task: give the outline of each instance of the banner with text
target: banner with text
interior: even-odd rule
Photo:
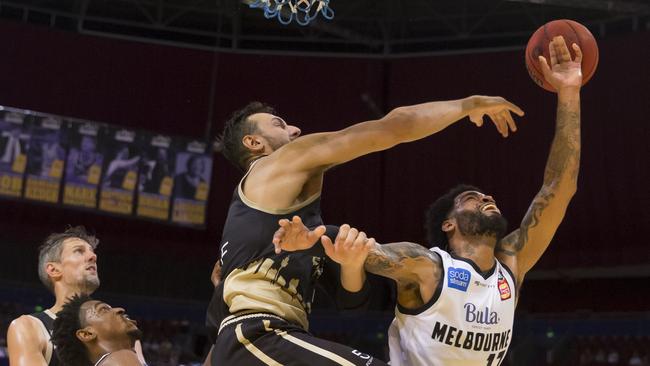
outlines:
[[[0,195],[15,197],[20,197],[22,193],[24,177],[27,161],[27,148],[29,141],[29,134],[27,128],[27,114],[17,110],[3,109],[0,113]]]
[[[212,166],[212,157],[205,143],[196,141],[186,142],[177,142],[177,149],[175,165],[175,172],[173,184],[173,198],[172,221],[177,223],[189,225],[200,225],[204,224],[206,207],[209,190]]]
[[[140,145],[143,149],[138,182],[138,197],[136,209],[136,215],[165,221],[169,219],[171,203],[171,198],[174,180],[173,176],[175,169],[175,162],[176,154],[174,149],[172,149],[172,141],[171,137],[158,135],[143,135],[140,141]]]
[[[29,127],[29,145],[27,155],[26,178],[24,198],[52,203],[58,203],[66,152],[64,134],[66,130],[62,118],[44,115],[35,115]]]
[[[100,133],[103,129],[99,124],[91,122],[73,121],[69,127],[68,132],[69,150],[66,162],[65,171],[65,183],[63,192],[63,203],[67,205],[89,208],[96,208],[97,204],[97,193],[101,175],[103,162],[104,159],[100,144]]]
[[[132,130],[102,123],[7,107],[0,106],[0,198],[19,199],[42,203],[87,209],[97,212],[139,217],[162,222],[198,227],[205,225],[207,204],[212,170],[212,151],[206,143],[179,137],[161,135],[153,132]]]

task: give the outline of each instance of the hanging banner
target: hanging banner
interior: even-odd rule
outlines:
[[[64,188],[63,203],[67,205],[91,208],[96,208],[97,202],[97,191],[102,169],[103,157],[99,145],[99,133],[101,129],[100,125],[90,122],[75,122],[70,125],[68,137],[70,146],[65,169],[65,183]]]
[[[60,186],[63,175],[63,170],[65,158],[65,152],[63,130],[63,122],[60,118],[52,116],[40,116],[36,115],[29,129],[30,135],[29,148],[27,154],[26,180],[24,198],[51,203],[59,203],[59,198]]]
[[[134,192],[136,187],[137,179],[138,165],[141,159],[138,147],[134,144],[136,136],[135,131],[120,129],[106,130],[104,149],[105,164],[104,164],[99,203],[99,209],[109,212],[123,214],[131,214],[133,211]]]
[[[168,221],[170,215],[171,199],[175,158],[175,152],[171,147],[171,137],[156,135],[147,135],[142,138],[140,145],[143,151],[138,180],[138,196],[136,210],[136,215],[138,216]]]
[[[205,213],[209,190],[212,165],[212,157],[205,143],[194,141],[187,143],[181,143],[176,155],[175,169],[175,173],[173,185],[173,198],[172,221],[176,223],[192,225],[205,225]]]
[[[0,110],[0,195],[15,197],[20,197],[22,192],[23,184],[23,179],[27,161],[27,149],[29,137],[25,124],[26,120],[26,115],[22,112],[4,109],[6,110]]]

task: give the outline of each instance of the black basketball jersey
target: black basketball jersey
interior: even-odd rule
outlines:
[[[326,259],[322,245],[318,243],[308,250],[275,254],[272,242],[273,235],[279,227],[278,221],[283,218],[291,219],[295,215],[300,216],[306,227],[313,228],[323,224],[320,209],[320,194],[315,195],[298,205],[285,210],[273,212],[257,207],[245,197],[240,184],[234,192],[223,231],[220,247],[222,266],[222,284],[215,289],[208,312],[208,326],[218,326],[222,318],[230,314],[254,311],[274,314],[306,329],[308,328],[307,314],[310,312],[316,285],[319,278],[325,272],[325,281],[332,284],[324,286],[327,291],[337,299],[337,304],[344,308],[353,308],[366,302],[369,297],[367,289],[355,294],[350,294],[341,287],[338,276],[339,270],[338,265]],[[327,236],[335,238],[339,228],[328,226]]]
[[[47,331],[49,336],[47,342],[49,343],[48,347],[52,346],[52,351],[49,362],[48,361],[48,366],[56,366],[60,365],[59,360],[56,354],[56,349],[51,342],[51,335],[52,337],[54,319],[50,317],[47,313],[43,312],[38,312],[29,315],[39,320],[43,325]]]

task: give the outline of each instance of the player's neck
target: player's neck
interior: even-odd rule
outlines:
[[[81,294],[91,295],[93,291],[92,290],[78,287],[71,287],[64,285],[55,285],[55,296],[56,300],[54,305],[50,308],[48,310],[55,314],[61,310],[64,304],[68,302],[70,297]]]
[[[494,266],[495,262],[494,249],[496,240],[494,237],[478,236],[461,236],[454,238],[451,248],[454,248],[453,253],[458,256],[473,261],[479,268],[483,272],[489,271]]]

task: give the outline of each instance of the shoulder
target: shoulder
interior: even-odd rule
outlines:
[[[39,330],[40,324],[40,320],[30,315],[22,315],[11,322],[9,326],[8,333],[12,333],[15,332],[27,335],[33,335],[34,338],[39,337],[43,334]]]
[[[44,332],[41,328],[43,327],[39,320],[29,315],[22,315],[11,322],[8,328],[7,335],[7,340],[10,350],[22,352],[26,351],[30,352],[44,349],[47,341]],[[13,347],[18,347],[17,349]]]

